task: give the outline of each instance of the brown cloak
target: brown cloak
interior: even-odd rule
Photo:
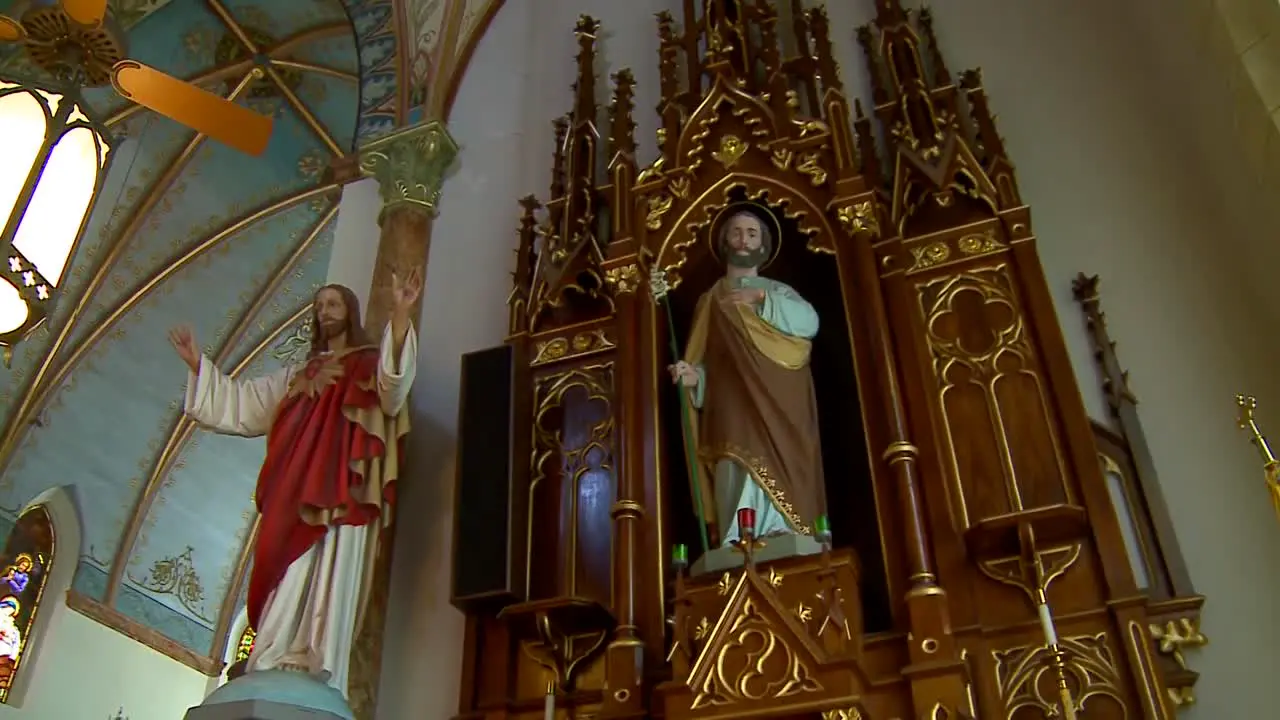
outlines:
[[[703,295],[698,302],[684,360],[704,367],[706,384],[701,411],[691,408],[690,428],[697,441],[699,466],[695,492],[701,492],[704,521],[715,528],[714,467],[722,459],[730,459],[750,474],[795,532],[810,536],[814,519],[827,511],[815,392],[809,363],[810,341],[784,334],[759,317],[751,306],[723,304],[722,300],[732,290],[723,279]]]

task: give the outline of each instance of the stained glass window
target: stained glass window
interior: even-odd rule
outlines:
[[[50,515],[42,504],[23,511],[5,542],[3,551],[0,555],[0,702],[8,702],[9,692],[27,654],[29,635],[39,609],[55,552],[55,535]]]
[[[239,662],[247,660],[252,652],[256,635],[255,631],[250,627],[246,627],[239,639],[235,656],[235,662]]]

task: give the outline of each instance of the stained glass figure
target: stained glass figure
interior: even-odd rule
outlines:
[[[250,627],[246,627],[239,639],[235,657],[235,662],[247,661],[253,649],[256,636],[255,631]]]
[[[5,542],[0,558],[0,657],[0,703],[8,702],[9,692],[26,656],[29,652],[31,630],[40,607],[49,571],[55,552],[55,535],[50,515],[44,506],[36,506],[23,512]]]

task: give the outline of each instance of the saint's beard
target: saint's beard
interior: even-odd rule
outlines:
[[[728,264],[736,268],[749,269],[757,268],[763,264],[768,258],[768,249],[763,246],[744,252],[732,251],[728,253],[727,258]]]

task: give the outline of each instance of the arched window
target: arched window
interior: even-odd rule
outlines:
[[[0,559],[0,702],[7,703],[15,680],[23,670],[24,660],[30,653],[31,634],[41,606],[57,546],[52,517],[44,504],[30,506],[21,514],[5,542]]]

